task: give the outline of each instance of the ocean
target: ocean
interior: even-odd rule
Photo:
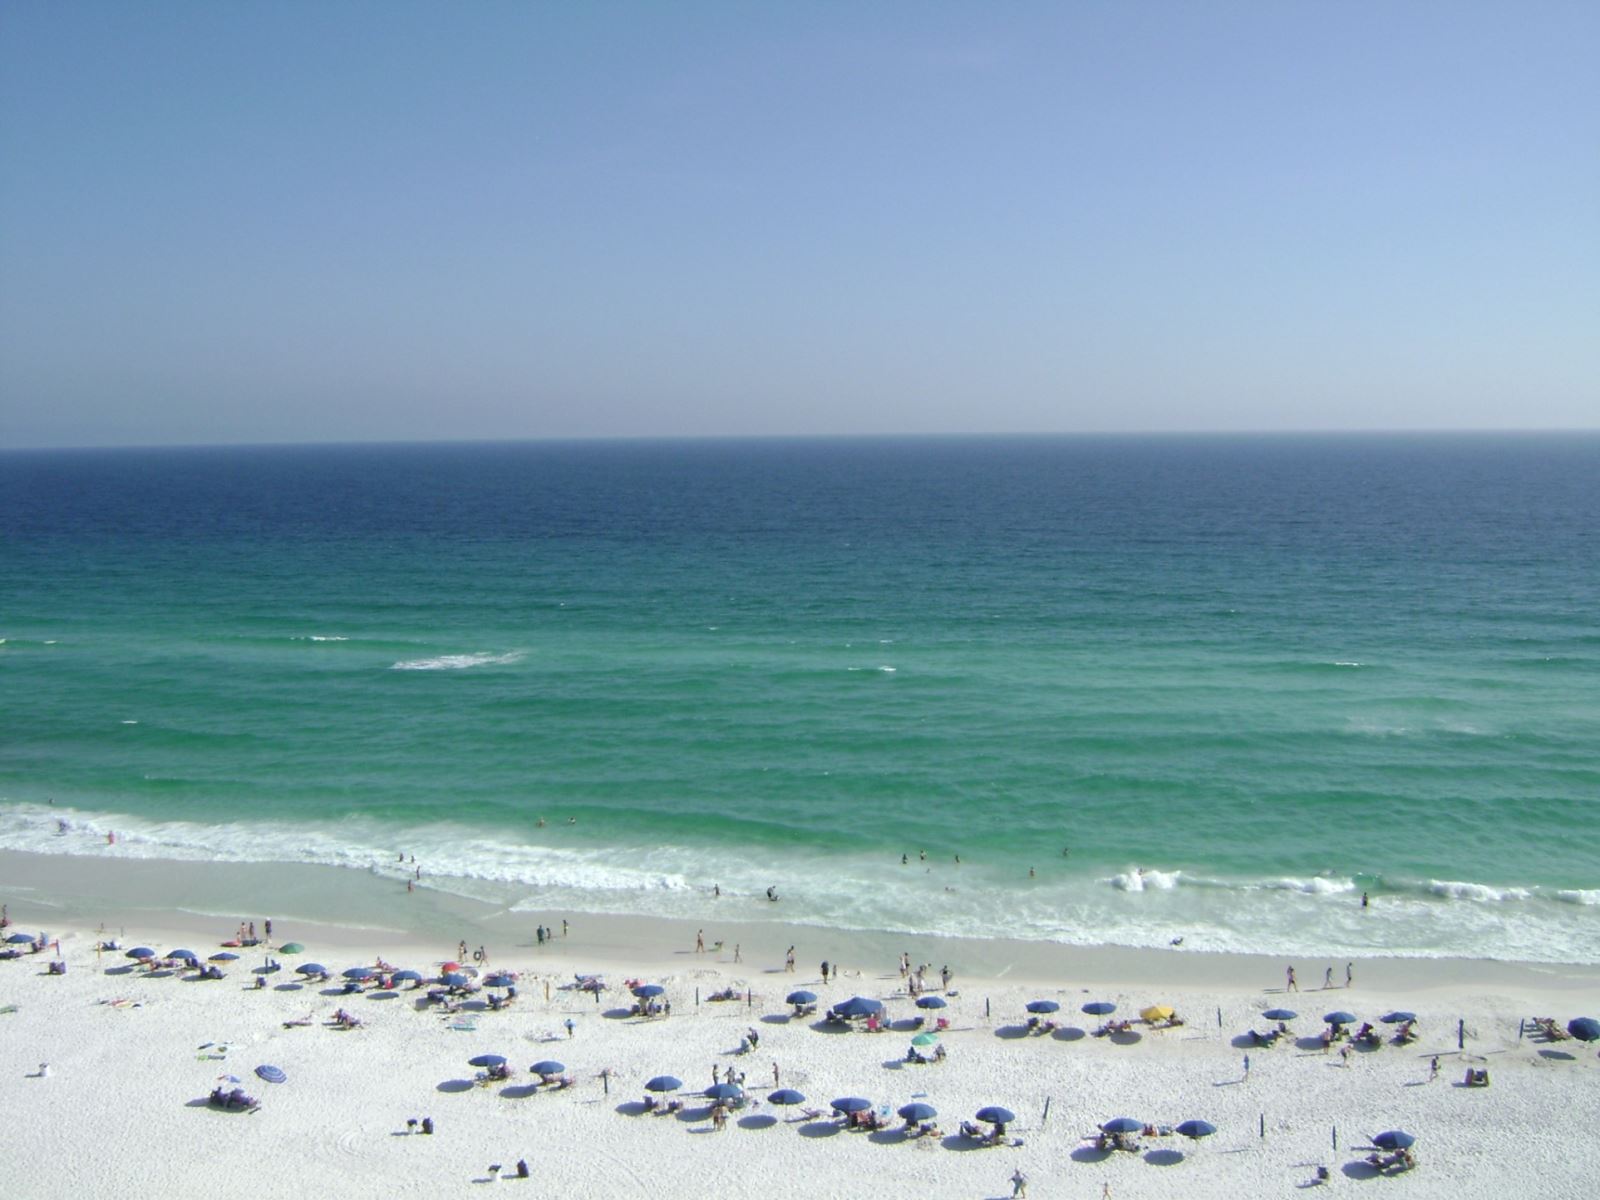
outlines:
[[[159,859],[313,863],[404,878],[423,866],[423,884],[526,910],[743,916],[841,928],[1286,954],[1455,956],[1600,963],[1600,435],[1078,437],[652,441],[0,452],[0,849]]]

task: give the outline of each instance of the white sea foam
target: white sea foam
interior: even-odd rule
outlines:
[[[1590,906],[1600,906],[1600,889],[1562,889],[1554,892],[1554,897],[1561,902]]]
[[[124,719],[119,723],[130,726],[139,724],[139,721],[135,719]]]
[[[467,654],[448,655],[412,660],[396,661],[390,669],[411,671],[464,669],[482,666],[514,664],[525,657],[524,651],[512,651],[498,654],[483,652]]]
[[[1105,880],[1117,889],[1126,892],[1141,892],[1149,890],[1168,891],[1177,888],[1182,880],[1182,872],[1178,871],[1167,872],[1145,868],[1134,868]]]
[[[1282,877],[1266,880],[1257,885],[1261,888],[1272,890],[1300,892],[1313,895],[1339,895],[1355,891],[1356,885],[1352,879],[1321,876],[1313,876],[1308,878]]]
[[[1332,665],[1336,667],[1349,668],[1358,668],[1364,665],[1360,661],[1335,661]]]
[[[1430,880],[1426,889],[1433,894],[1443,898],[1487,902],[1528,900],[1532,894],[1530,889],[1518,887],[1497,887],[1471,882]]]

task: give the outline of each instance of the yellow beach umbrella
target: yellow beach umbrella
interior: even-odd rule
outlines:
[[[1175,1011],[1170,1005],[1159,1004],[1144,1008],[1139,1015],[1147,1022],[1153,1022],[1170,1020]]]

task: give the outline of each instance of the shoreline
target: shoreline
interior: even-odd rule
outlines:
[[[950,965],[958,979],[1133,989],[1159,985],[1243,994],[1280,992],[1291,962],[1306,992],[1317,991],[1328,967],[1342,985],[1346,963],[1354,963],[1357,989],[1592,992],[1600,988],[1600,965],[1387,956],[1340,960],[1110,945],[1086,946],[1001,938],[983,939],[844,930],[774,921],[722,920],[575,912],[527,913],[422,886],[412,893],[371,871],[315,865],[200,863],[183,861],[99,859],[0,850],[0,894],[17,928],[61,926],[139,937],[161,933],[207,941],[221,940],[242,921],[274,919],[277,941],[298,940],[361,953],[423,952],[448,958],[460,941],[488,948],[492,959],[578,957],[610,969],[677,968],[697,960],[733,968],[733,948],[739,945],[745,973],[780,972],[787,946],[795,945],[800,974],[816,974],[823,959],[873,978],[907,951],[915,962]],[[558,925],[565,917],[578,936],[540,946],[533,932],[538,924]],[[707,945],[723,943],[721,956],[694,955],[695,935],[703,928]]]

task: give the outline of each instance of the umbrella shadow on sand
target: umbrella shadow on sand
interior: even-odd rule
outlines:
[[[1108,1040],[1117,1045],[1133,1045],[1143,1040],[1143,1035],[1136,1030],[1126,1030],[1112,1033],[1108,1035]]]
[[[786,1014],[766,1014],[759,1019],[763,1023],[773,1025],[786,1025],[790,1023],[791,1019],[790,1015]]]
[[[1174,1149],[1157,1149],[1150,1151],[1144,1155],[1144,1161],[1148,1164],[1156,1166],[1171,1166],[1183,1162],[1186,1155],[1181,1151]]]
[[[511,1085],[501,1089],[497,1094],[501,1097],[507,1099],[524,1099],[538,1093],[539,1083],[525,1083],[521,1084]]]
[[[906,1132],[902,1127],[897,1129],[873,1131],[868,1134],[867,1140],[872,1143],[882,1145],[898,1145],[908,1140]]]
[[[1029,1037],[1030,1030],[1024,1025],[1014,1024],[997,1027],[994,1031],[994,1035],[998,1038],[1011,1040]]]
[[[1084,1029],[1074,1026],[1058,1027],[1051,1035],[1054,1040],[1063,1041],[1080,1041],[1088,1035]]]
[[[604,1010],[601,1014],[603,1018],[615,1020],[625,1019],[635,1015],[634,1009],[619,1007]]]
[[[442,1093],[457,1094],[472,1091],[475,1085],[473,1081],[459,1078],[442,1081],[436,1086],[436,1090]]]
[[[812,1138],[821,1138],[835,1136],[841,1132],[841,1126],[836,1122],[824,1120],[816,1120],[800,1126],[798,1131],[801,1136]]]
[[[750,1130],[757,1130],[770,1128],[778,1124],[778,1119],[770,1114],[756,1114],[740,1118],[737,1123],[740,1128]]]
[[[642,1116],[648,1111],[643,1101],[626,1101],[615,1106],[614,1111],[621,1115],[628,1116]]]
[[[1102,1149],[1092,1144],[1086,1144],[1078,1147],[1071,1152],[1069,1156],[1074,1162],[1083,1163],[1101,1163],[1107,1161],[1115,1152],[1109,1148]]]

